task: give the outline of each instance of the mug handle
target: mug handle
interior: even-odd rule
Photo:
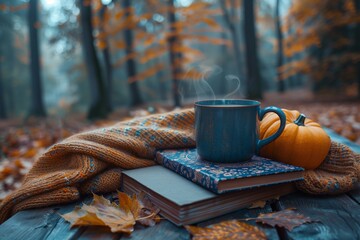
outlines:
[[[273,112],[279,116],[280,120],[280,126],[276,133],[271,136],[267,138],[262,140],[258,140],[256,149],[256,153],[258,154],[261,148],[265,145],[273,141],[280,136],[284,129],[286,124],[286,117],[283,111],[279,108],[272,106],[261,109],[260,109],[258,114],[260,122],[262,120],[266,113],[271,112]]]

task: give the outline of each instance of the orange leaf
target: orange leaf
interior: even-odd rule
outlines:
[[[205,239],[219,240],[226,239],[245,239],[250,240],[255,239],[257,240],[266,239],[266,234],[255,226],[250,225],[246,223],[236,220],[227,220],[229,221],[224,221],[204,228],[200,227],[190,226],[184,226],[190,232],[193,237],[192,239],[198,240]]]
[[[19,157],[21,155],[21,151],[17,149],[15,150],[13,150],[9,152],[8,156],[11,157]]]
[[[102,50],[106,48],[107,46],[106,42],[104,41],[99,41],[101,40],[97,41],[97,47]]]
[[[15,166],[18,168],[24,168],[24,166],[21,160],[20,159],[16,159],[14,162]]]
[[[92,23],[94,28],[98,27],[100,25],[101,19],[97,16],[93,16],[92,19]]]
[[[203,18],[202,21],[211,27],[216,28],[220,28],[220,26],[214,19],[210,18]]]
[[[154,226],[158,211],[153,210],[150,205],[150,207],[144,205],[143,202],[139,202],[135,194],[132,198],[125,193],[118,192],[119,204],[118,206],[115,202],[111,202],[104,197],[93,194],[93,202],[89,205],[84,204],[81,208],[77,206],[72,212],[62,215],[63,218],[71,223],[71,226],[108,226],[112,232],[116,232],[131,233],[134,229],[136,222],[143,224],[143,220],[148,220],[145,225],[151,226],[152,222]],[[152,210],[148,212],[145,211],[151,208]]]
[[[114,18],[115,16],[115,20],[119,20],[125,15],[125,11],[121,10],[123,11],[120,11],[116,12]]]
[[[11,167],[7,166],[5,166],[1,171],[1,173],[5,175],[5,176],[10,174],[14,171]]]
[[[35,156],[37,154],[37,150],[34,148],[30,148],[32,149],[28,149],[23,155],[23,157],[27,158],[31,158]]]
[[[125,48],[126,45],[125,42],[120,40],[121,41],[116,41],[114,44],[116,48],[122,49]]]

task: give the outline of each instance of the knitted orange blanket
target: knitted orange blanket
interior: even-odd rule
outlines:
[[[147,117],[126,122],[121,122],[111,127],[99,129],[74,135],[65,140],[50,147],[35,163],[33,167],[27,175],[20,189],[14,192],[4,199],[0,206],[0,223],[4,221],[18,211],[26,209],[66,203],[78,200],[81,196],[92,192],[97,193],[111,192],[120,188],[121,169],[131,169],[154,165],[155,150],[188,147],[195,147],[194,132],[194,111],[190,109],[181,111]],[[345,146],[334,143],[327,159],[318,170],[305,172],[305,181],[298,185],[299,189],[316,194],[323,193],[337,193],[347,191],[353,188],[354,183],[358,181],[357,173],[359,172],[357,163],[358,155],[354,154]]]

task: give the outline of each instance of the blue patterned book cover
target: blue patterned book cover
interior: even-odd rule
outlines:
[[[253,156],[251,160],[245,162],[232,164],[226,163],[222,164],[209,162],[201,159],[198,155],[196,149],[192,148],[193,149],[186,149],[164,150],[158,151],[155,159],[158,163],[192,181],[216,193],[222,193],[230,191],[247,189],[255,187],[265,186],[269,185],[302,180],[302,176],[303,168],[281,163],[257,156]]]

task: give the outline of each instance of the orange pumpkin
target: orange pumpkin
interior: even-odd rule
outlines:
[[[315,169],[322,163],[329,151],[331,142],[329,137],[319,124],[307,118],[302,114],[294,110],[293,111],[284,109],[283,110],[286,116],[286,125],[284,131],[277,139],[263,147],[260,151],[260,155],[264,157],[269,158],[285,163],[302,167],[306,169]],[[266,115],[260,124],[260,139],[266,138],[274,134],[279,127],[280,121],[277,115],[272,113]]]

